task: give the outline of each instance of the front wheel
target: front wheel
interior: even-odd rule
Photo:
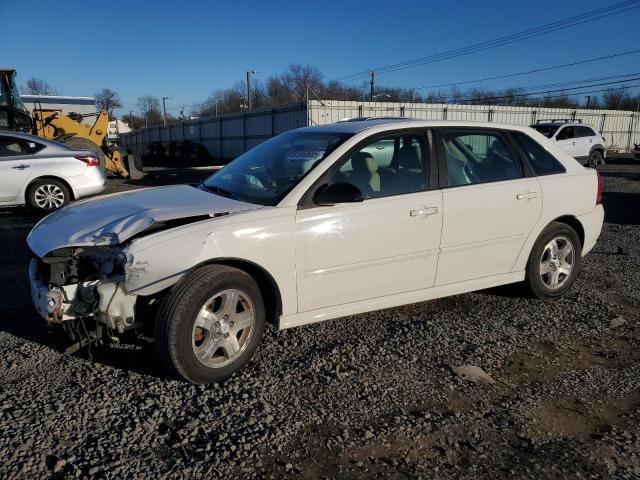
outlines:
[[[564,294],[571,286],[575,280],[580,267],[581,257],[581,242],[574,229],[563,223],[553,222],[543,230],[533,247],[527,266],[526,283],[532,293],[539,298],[552,298]]]
[[[155,332],[156,350],[166,365],[178,376],[185,380],[195,383],[205,384],[224,381],[249,362],[261,340],[265,325],[265,307],[259,287],[250,275],[239,269],[221,265],[207,265],[194,270],[181,281],[164,301],[156,319]]]

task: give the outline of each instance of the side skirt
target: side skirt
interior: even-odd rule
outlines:
[[[281,317],[279,319],[278,326],[280,330],[337,318],[420,302],[455,295],[517,282],[523,281],[525,277],[525,272],[521,271],[481,278],[473,280],[391,295],[339,305]]]

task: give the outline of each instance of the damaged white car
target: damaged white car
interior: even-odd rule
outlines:
[[[78,202],[47,216],[29,233],[28,244],[36,256],[30,266],[32,297],[37,310],[48,322],[62,324],[76,340],[93,341],[103,336],[113,338],[130,330],[154,339],[157,353],[178,377],[202,384],[226,379],[250,360],[260,341],[267,321],[284,328],[521,281],[538,297],[554,297],[566,292],[577,276],[581,257],[593,249],[603,224],[599,177],[594,169],[586,169],[543,136],[527,127],[451,122],[364,120],[295,130],[266,141],[230,163],[201,184],[150,188]]]

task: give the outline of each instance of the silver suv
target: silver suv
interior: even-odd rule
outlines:
[[[541,120],[530,126],[554,141],[564,150],[570,155],[582,163],[592,168],[605,163],[606,152],[605,143],[605,138],[600,135],[593,127],[584,124],[579,120],[570,121],[566,119]]]

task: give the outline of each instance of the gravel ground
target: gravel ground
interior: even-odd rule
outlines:
[[[20,209],[0,210],[0,242],[3,246],[0,284],[0,478],[166,478],[270,477],[277,478],[509,478],[516,477],[639,478],[640,472],[640,163],[620,158],[603,169],[606,224],[596,249],[583,261],[583,271],[571,292],[560,300],[542,301],[525,298],[512,286],[350,317],[280,332],[270,329],[250,366],[222,385],[192,386],[166,377],[149,345],[122,345],[94,350],[94,362],[82,354],[68,356],[61,353],[67,342],[57,329],[48,330],[31,306],[26,271],[29,255],[24,239],[38,218]],[[112,192],[144,185],[197,181],[202,171],[148,177],[138,182],[110,181]],[[455,376],[449,365],[479,365],[495,380],[495,384],[474,384]]]

